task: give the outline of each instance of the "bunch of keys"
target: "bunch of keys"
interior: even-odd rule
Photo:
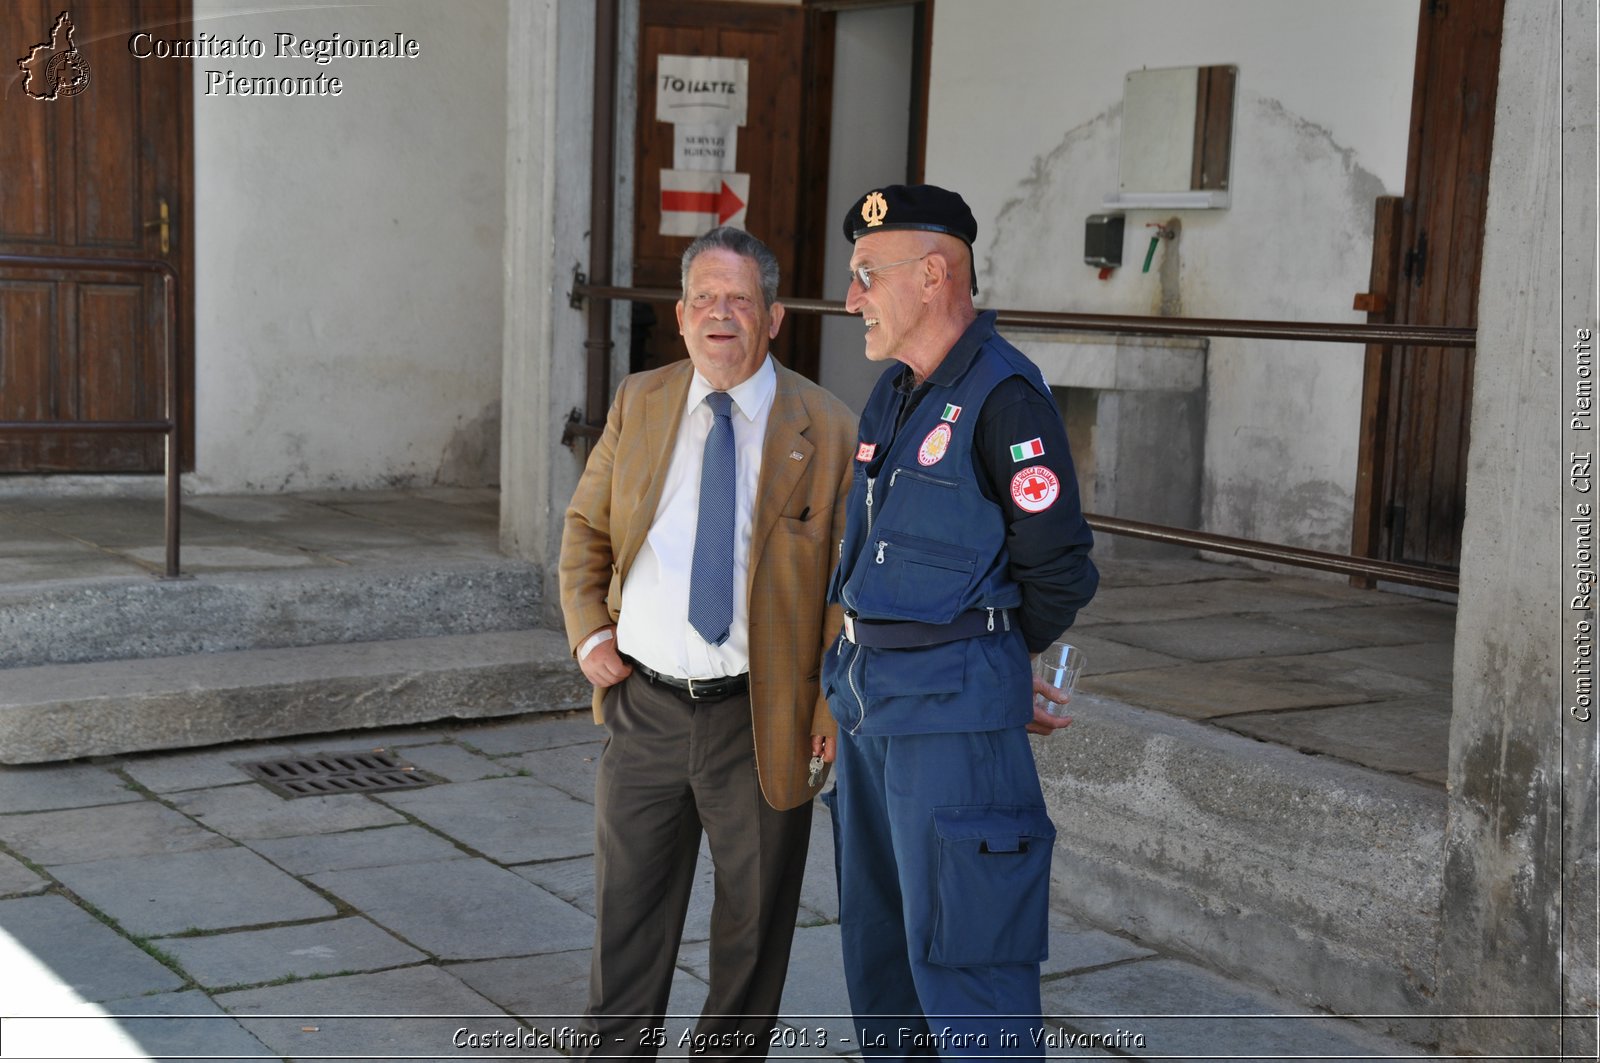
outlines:
[[[825,762],[821,754],[816,754],[810,759],[809,768],[808,787],[815,787],[825,767]]]

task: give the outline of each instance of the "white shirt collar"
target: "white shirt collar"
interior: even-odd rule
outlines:
[[[756,421],[773,402],[776,389],[776,374],[770,352],[758,370],[748,378],[728,391],[736,407],[748,421]],[[686,411],[693,411],[714,389],[696,368],[688,391]]]

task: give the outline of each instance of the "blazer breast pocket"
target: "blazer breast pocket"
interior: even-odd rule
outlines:
[[[802,510],[807,514],[803,520],[799,515],[780,515],[776,527],[784,533],[811,541],[820,541],[828,535],[829,521],[816,511]]]

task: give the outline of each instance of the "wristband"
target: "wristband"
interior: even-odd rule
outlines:
[[[614,638],[614,629],[602,629],[589,636],[579,647],[576,654],[577,660],[581,662],[600,644]]]

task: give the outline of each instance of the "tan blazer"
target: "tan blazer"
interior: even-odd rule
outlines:
[[[776,362],[777,386],[763,447],[760,482],[754,510],[748,585],[751,707],[758,773],[765,800],[780,811],[812,799],[827,779],[824,771],[814,788],[806,786],[812,734],[834,735],[836,728],[820,691],[820,657],[841,629],[839,608],[824,606],[826,587],[843,533],[845,500],[851,482],[856,416],[836,396]],[[561,600],[569,643],[574,649],[591,633],[618,620],[623,583],[654,519],[694,368],[687,360],[625,378],[610,409],[603,435],[590,456],[565,516],[559,568]],[[595,722],[603,722],[602,688],[594,697]]]

